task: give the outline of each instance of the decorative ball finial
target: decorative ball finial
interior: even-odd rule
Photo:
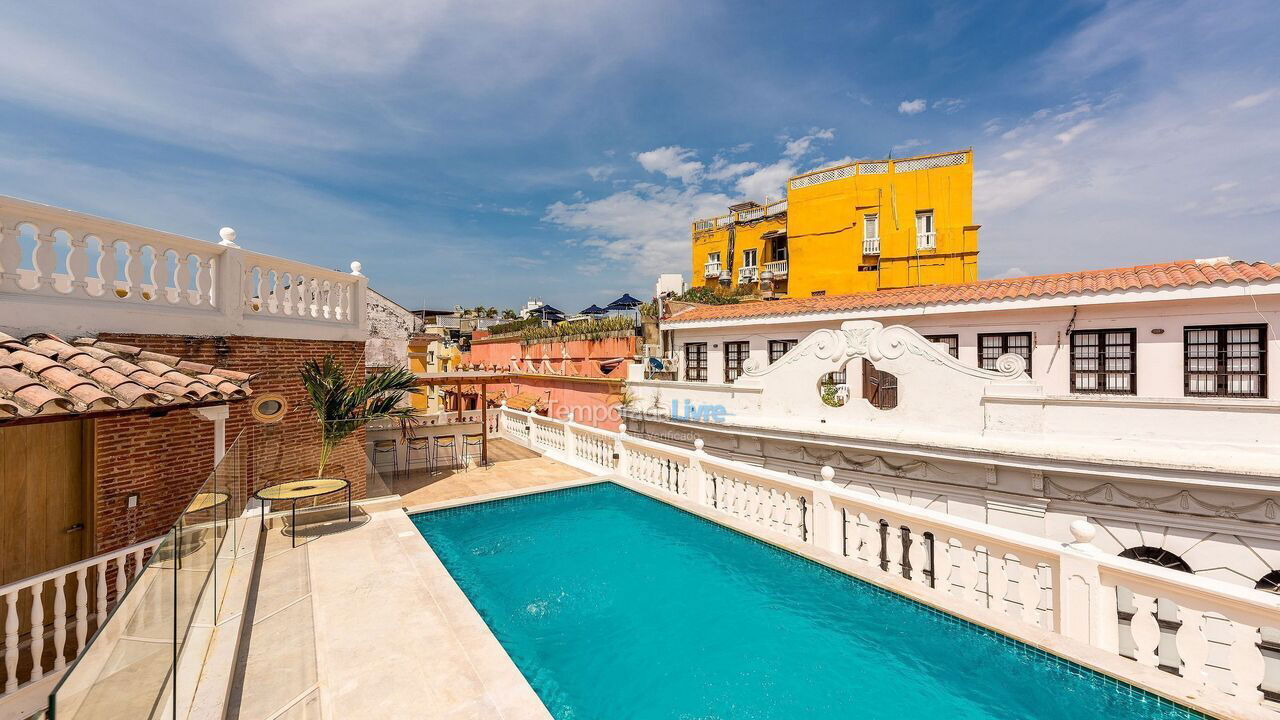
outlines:
[[[1076,544],[1088,545],[1096,535],[1097,530],[1093,525],[1085,520],[1082,519],[1071,522],[1069,528],[1070,532],[1074,539]]]
[[[820,474],[823,480],[827,482],[832,482],[834,477],[835,473],[834,469],[830,466],[823,466],[820,471]]]
[[[350,265],[351,271],[351,275],[359,277],[363,277],[362,270],[362,264],[358,261],[352,261]]]
[[[237,233],[232,227],[222,227],[219,232],[221,239],[220,245],[239,248],[239,246],[236,242]]]
[[[698,452],[702,452],[704,448],[705,444],[702,438],[697,438],[694,442],[694,449]]]
[[[621,434],[625,434],[627,431],[627,427],[625,423],[620,423],[618,428],[618,432]]]

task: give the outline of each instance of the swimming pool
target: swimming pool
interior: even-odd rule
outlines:
[[[1184,719],[1203,715],[780,550],[609,482],[595,485],[415,515],[413,521],[557,720],[835,718],[980,720],[1097,718]]]

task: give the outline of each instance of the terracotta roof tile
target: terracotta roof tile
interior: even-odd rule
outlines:
[[[31,417],[185,405],[197,402],[234,400],[247,397],[252,376],[126,345],[99,341],[91,338],[76,340],[73,345],[51,334],[35,334],[22,341],[0,332],[0,421]]]
[[[1218,284],[1238,284],[1280,280],[1280,263],[1248,262],[1221,259],[1204,261],[1191,260],[1160,264],[982,281],[951,285],[941,285],[884,290],[846,295],[788,299],[714,306],[700,305],[678,312],[667,319],[668,323],[755,318],[934,305],[953,304],[1136,290],[1202,287]]]

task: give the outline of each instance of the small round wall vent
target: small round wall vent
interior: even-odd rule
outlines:
[[[283,395],[276,393],[269,393],[256,398],[252,402],[251,411],[255,419],[263,423],[269,424],[279,422],[287,412],[288,404]]]

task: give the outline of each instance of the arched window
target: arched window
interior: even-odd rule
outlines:
[[[1257,581],[1255,588],[1261,590],[1276,593],[1280,593],[1280,570],[1273,570]]]
[[[1192,569],[1181,557],[1164,549],[1150,546],[1136,546],[1125,550],[1120,553],[1121,557],[1132,559],[1170,569],[1191,573]]]

